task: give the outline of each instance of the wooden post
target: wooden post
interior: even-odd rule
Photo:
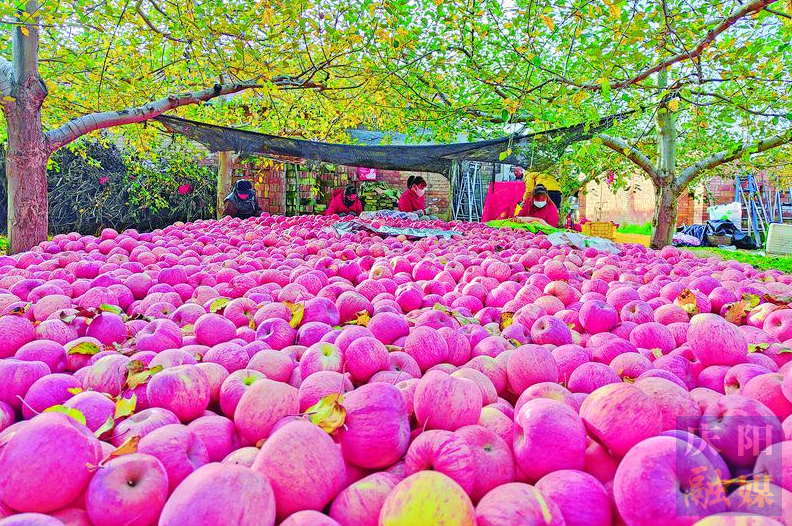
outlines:
[[[218,167],[217,188],[216,211],[216,216],[219,220],[223,215],[225,197],[230,191],[232,183],[232,171],[231,167],[232,161],[232,152],[225,151],[218,153]]]

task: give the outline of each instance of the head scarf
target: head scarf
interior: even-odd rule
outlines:
[[[357,199],[357,190],[355,186],[350,184],[345,187],[343,200],[346,207],[351,207]]]

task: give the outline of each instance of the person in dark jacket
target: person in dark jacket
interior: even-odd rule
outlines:
[[[238,180],[235,184],[231,192],[225,199],[224,204],[224,215],[245,219],[260,215],[262,211],[258,204],[253,187],[250,181],[246,180]]]
[[[328,216],[335,214],[340,216],[351,215],[358,216],[363,212],[362,204],[358,198],[357,188],[351,184],[346,186],[343,190],[339,189],[334,190],[332,196],[330,203],[324,214]]]

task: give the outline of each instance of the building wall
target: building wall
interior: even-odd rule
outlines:
[[[647,178],[634,174],[627,185],[632,189],[620,189],[614,193],[606,182],[592,182],[587,185],[585,194],[581,202],[581,209],[586,218],[592,221],[612,221],[618,224],[644,224],[651,221],[655,208],[655,198],[653,186]],[[677,224],[698,224],[709,219],[706,209],[711,204],[724,204],[734,201],[734,182],[730,179],[712,178],[682,195],[678,201],[678,211]],[[713,203],[707,204],[709,196],[713,199]]]
[[[357,181],[357,169],[353,167],[339,167],[334,171],[309,168],[301,165],[288,165],[267,160],[255,163],[242,163],[237,161],[233,165],[232,184],[241,179],[247,179],[253,182],[261,208],[272,214],[291,214],[297,212],[308,214],[315,213],[314,207],[307,202],[312,199],[319,203],[328,204],[333,190]],[[377,170],[377,181],[382,182],[401,192],[407,188],[407,181],[410,176],[421,176],[428,182],[426,198],[427,205],[434,204],[438,209],[438,215],[444,216],[448,213],[450,189],[448,180],[440,174],[420,172]]]
[[[406,190],[409,177],[414,176],[422,176],[427,182],[427,186],[426,201],[427,205],[434,204],[438,209],[438,214],[442,216],[448,213],[449,205],[450,186],[448,180],[440,174],[421,172],[382,170],[377,170],[377,181],[382,182],[401,192]],[[348,167],[346,169],[351,178],[356,178],[356,168]]]

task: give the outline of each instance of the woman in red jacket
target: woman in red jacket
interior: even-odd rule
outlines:
[[[534,187],[531,197],[528,197],[517,217],[526,217],[540,223],[557,229],[559,225],[559,212],[557,207],[549,197],[547,189],[543,185],[539,184]]]
[[[416,213],[420,216],[428,214],[425,202],[425,195],[427,184],[423,177],[417,176],[412,176],[408,178],[407,189],[401,196],[398,202],[398,210],[402,212]]]
[[[362,212],[362,204],[358,198],[356,186],[350,184],[346,186],[344,190],[338,189],[334,190],[331,201],[324,214],[329,216],[337,213],[339,216],[352,215],[359,216]]]

